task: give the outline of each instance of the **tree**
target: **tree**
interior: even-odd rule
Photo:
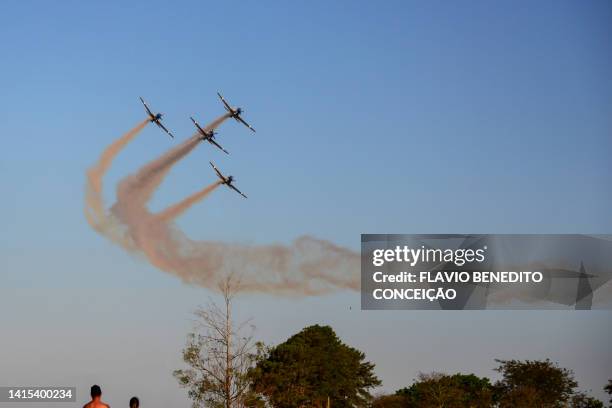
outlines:
[[[499,404],[498,403],[499,408],[522,408],[545,407],[544,403],[540,394],[536,388],[532,386],[520,386],[509,390],[508,390],[503,393],[498,394]]]
[[[246,371],[254,364],[256,348],[261,346],[253,342],[253,328],[248,321],[234,326],[231,313],[234,296],[239,290],[240,282],[231,274],[218,285],[225,303],[220,307],[212,301],[207,307],[196,310],[197,324],[196,330],[188,335],[187,344],[182,352],[183,360],[190,368],[175,370],[173,374],[181,386],[188,389],[188,395],[192,401],[192,407],[235,408],[253,404]],[[245,335],[246,327],[250,325],[250,332]]]
[[[560,368],[554,363],[547,359],[542,361],[496,360],[500,365],[496,370],[502,374],[502,379],[496,383],[500,407],[528,407],[551,408],[560,407],[569,402],[577,385],[572,372],[564,368]]]
[[[372,403],[371,408],[405,408],[409,407],[409,402],[407,397],[403,395],[399,395],[383,395],[375,397]]]
[[[608,383],[604,388],[604,389],[608,394],[612,396],[612,379],[610,379],[609,378]],[[611,407],[612,407],[612,397],[609,402]]]
[[[580,392],[574,394],[571,398],[571,408],[604,408],[604,404],[600,401],[592,397],[586,395],[585,393]]]
[[[491,406],[493,397],[492,386],[487,378],[480,378],[473,374],[466,375],[462,374],[448,375],[440,373],[425,374],[421,373],[418,379],[410,387],[399,390],[396,394],[403,396],[407,399],[407,407],[414,408],[427,408],[434,407],[457,408],[487,408]]]
[[[332,407],[364,407],[371,400],[370,389],[381,383],[373,372],[374,364],[364,361],[365,354],[342,343],[330,326],[313,325],[304,329],[283,343],[267,350],[259,358],[255,368],[251,371],[252,389],[266,398],[270,405],[283,408],[302,407],[325,407],[329,400]]]

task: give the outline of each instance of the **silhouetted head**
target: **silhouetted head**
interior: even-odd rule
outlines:
[[[163,113],[157,113],[155,116],[156,119],[161,119],[163,117]]]
[[[132,397],[129,402],[129,407],[132,408],[139,408],[139,399],[136,397]]]
[[[230,183],[234,180],[234,177],[230,175],[230,176],[227,177],[227,182]]]
[[[243,112],[242,108],[238,107],[235,109],[235,110],[238,115],[239,115]]]
[[[100,397],[102,393],[100,386],[96,385],[92,385],[90,392],[91,398],[93,399],[97,397]]]

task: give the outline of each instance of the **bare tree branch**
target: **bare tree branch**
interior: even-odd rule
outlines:
[[[254,363],[256,345],[253,339],[254,327],[251,323],[251,319],[235,324],[232,319],[232,302],[242,286],[240,279],[232,273],[218,283],[218,288],[223,298],[222,307],[211,301],[204,307],[197,309],[194,314],[196,318],[194,322],[195,332],[188,335],[187,345],[183,350],[183,360],[191,368],[174,371],[174,375],[181,386],[187,389],[193,407],[243,408],[249,392],[247,373]]]

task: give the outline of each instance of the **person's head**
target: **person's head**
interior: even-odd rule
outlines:
[[[129,402],[129,407],[132,408],[139,408],[139,399],[136,397],[132,397]]]
[[[93,385],[91,388],[90,394],[92,399],[98,398],[101,396],[102,392],[100,386],[96,385]]]

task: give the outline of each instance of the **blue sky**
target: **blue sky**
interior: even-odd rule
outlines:
[[[214,180],[207,163],[210,159],[236,178],[249,201],[221,189],[178,220],[190,237],[250,243],[287,242],[306,233],[358,250],[360,233],[609,233],[611,229],[612,77],[612,6],[606,1],[479,2],[456,4],[445,2],[251,2],[237,3],[203,2],[28,2],[8,1],[0,15],[2,74],[0,78],[0,129],[5,147],[0,151],[2,287],[14,308],[34,308],[71,296],[81,305],[83,292],[97,295],[96,287],[115,293],[130,291],[145,305],[150,303],[150,292],[168,291],[169,311],[164,319],[147,330],[173,326],[182,340],[185,328],[171,321],[187,322],[189,311],[209,293],[188,287],[106,242],[88,227],[83,215],[84,173],[105,146],[145,117],[137,96],[144,96],[153,108],[166,113],[166,125],[182,140],[193,133],[189,115],[204,123],[223,112],[214,92],[221,90],[231,103],[246,107],[245,117],[259,131],[255,134],[233,122],[220,127],[219,142],[232,153],[228,157],[202,145],[173,170],[151,205],[159,210]],[[346,304],[358,304],[358,294],[343,294],[294,302],[294,315],[304,319],[285,327],[291,315],[269,322],[273,298],[251,297],[249,307],[272,341],[283,340],[308,322],[321,321],[345,328],[347,342],[358,342],[368,326],[383,327],[390,337],[402,337],[411,331],[396,322],[411,322],[425,328],[414,341],[428,343],[442,334],[427,329],[432,321],[441,327],[460,318],[461,324],[454,335],[475,342],[473,371],[490,369],[491,359],[475,355],[482,340],[469,326],[500,332],[499,355],[518,346],[501,340],[530,323],[538,344],[560,325],[568,328],[572,342],[598,343],[589,333],[609,324],[610,314],[545,314],[503,313],[500,318],[477,317],[473,314],[362,314],[346,326],[344,312],[311,314],[317,303],[345,309]],[[149,126],[117,159],[105,182],[107,202],[112,203],[115,182],[177,142]],[[391,389],[408,382],[418,370],[428,371],[431,360],[422,359],[404,371],[386,366],[380,374]],[[91,307],[108,320],[108,331],[116,334],[130,322],[109,312],[102,303]],[[522,345],[522,355],[540,356],[543,349]],[[15,293],[41,293],[50,297],[33,296],[26,306]],[[370,354],[385,336],[363,342]],[[592,388],[600,387],[584,363],[582,369]],[[612,358],[608,354],[592,372],[598,375]],[[88,308],[84,306],[73,318],[85,322]],[[181,342],[172,341],[168,353],[177,353]],[[95,348],[117,349],[102,339]],[[33,314],[34,321],[60,318]],[[175,387],[170,378],[163,386]]]

